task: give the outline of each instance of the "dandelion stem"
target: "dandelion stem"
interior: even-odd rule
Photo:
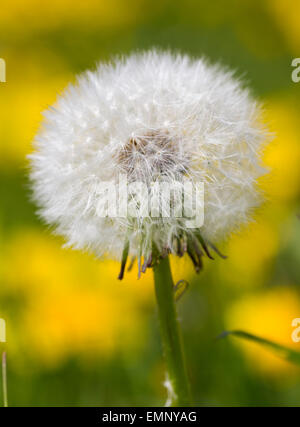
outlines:
[[[191,402],[190,387],[188,381],[183,351],[182,341],[178,323],[174,298],[173,282],[170,267],[169,258],[167,256],[153,267],[154,275],[155,289],[159,315],[163,347],[168,373],[169,386],[171,386],[171,396],[170,406],[191,406]]]
[[[8,407],[7,388],[7,372],[6,365],[7,367],[6,360],[6,353],[7,352],[3,351],[2,356],[2,379],[3,397],[3,405],[4,407]]]

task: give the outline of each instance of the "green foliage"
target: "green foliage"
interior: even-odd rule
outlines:
[[[224,338],[228,336],[232,336],[246,340],[254,342],[264,347],[283,359],[296,364],[300,366],[300,352],[295,351],[286,347],[269,340],[257,336],[244,331],[234,330],[236,331],[226,331],[221,334],[218,338]]]

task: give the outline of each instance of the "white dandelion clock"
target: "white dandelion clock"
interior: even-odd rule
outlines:
[[[45,122],[35,141],[35,153],[30,156],[31,160],[34,195],[42,217],[56,228],[56,232],[64,236],[68,245],[80,249],[88,249],[100,256],[108,254],[119,259],[127,237],[129,254],[150,259],[153,241],[160,252],[167,251],[179,254],[189,252],[199,270],[200,264],[201,246],[213,245],[248,220],[252,210],[259,204],[260,196],[257,186],[257,179],[264,171],[260,164],[261,147],[267,136],[259,121],[260,109],[231,73],[207,64],[203,59],[193,60],[185,56],[152,51],[144,54],[136,54],[107,65],[100,64],[96,71],[85,73],[58,98],[56,105],[44,113]],[[163,200],[166,192],[160,191],[158,205],[161,215],[153,217],[149,211],[147,216],[117,215],[117,209],[113,209],[112,215],[99,215],[99,206],[104,206],[108,194],[98,189],[105,183],[119,183],[118,191],[110,192],[110,196],[118,198],[121,191],[120,177],[125,176],[129,185],[140,181],[148,187],[137,197],[129,194],[131,210],[133,204],[140,205],[142,196],[148,197],[149,188],[159,182],[162,188],[166,182],[180,182],[184,179],[204,184],[204,222],[201,229],[187,228],[184,216],[162,215],[169,200]]]
[[[248,221],[254,208],[261,202],[256,180],[265,172],[260,161],[262,148],[269,136],[260,123],[260,108],[233,74],[219,66],[211,66],[203,59],[195,59],[166,52],[151,51],[116,60],[109,64],[100,64],[95,71],[85,73],[59,97],[55,105],[44,113],[45,121],[35,140],[35,152],[30,156],[34,197],[46,222],[54,226],[57,233],[65,236],[67,246],[93,251],[97,256],[108,255],[122,260],[120,276],[122,279],[128,255],[138,259],[139,273],[149,267],[154,267],[155,284],[168,370],[168,376],[174,403],[184,405],[190,402],[183,358],[173,356],[182,353],[171,287],[165,285],[172,282],[167,253],[181,255],[187,252],[199,272],[203,254],[211,257],[210,249],[217,251],[215,244]]]

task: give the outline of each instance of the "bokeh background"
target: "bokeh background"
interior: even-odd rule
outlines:
[[[109,0],[86,0],[82,2],[67,0],[12,0],[1,3],[0,26],[0,55],[7,63],[7,83],[0,83],[0,176],[1,198],[0,221],[0,315],[7,323],[8,383],[10,405],[26,406],[71,405],[162,405],[165,399],[164,373],[151,272],[138,281],[134,270],[122,282],[116,281],[119,265],[113,262],[101,262],[90,255],[62,249],[62,241],[51,236],[50,230],[35,217],[35,207],[30,200],[26,155],[31,151],[31,142],[40,124],[42,113],[75,75],[114,55],[154,46],[181,50],[195,56],[202,55],[236,69],[237,75],[244,76],[253,92],[265,105],[265,117],[276,137],[265,153],[265,161],[272,171],[261,183],[268,200],[258,212],[254,222],[221,246],[229,259],[205,262],[205,271],[195,277],[188,260],[172,261],[175,279],[187,278],[190,283],[189,290],[178,303],[195,403],[201,405],[300,405],[300,368],[283,361],[260,347],[230,338],[219,341],[214,340],[223,330],[239,328],[273,340],[300,351],[300,343],[292,343],[292,319],[300,317],[300,221],[297,217],[300,211],[300,85],[291,81],[291,59],[300,56],[300,3],[296,0]]]

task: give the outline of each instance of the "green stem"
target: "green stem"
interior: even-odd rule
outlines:
[[[174,298],[173,281],[168,257],[166,257],[153,267],[154,273],[155,290],[158,308],[164,353],[167,367],[168,375],[172,391],[172,397],[171,406],[191,406],[191,402],[190,387],[188,381],[183,351],[182,341],[178,323]]]
[[[7,378],[6,359],[6,353],[7,352],[3,351],[2,356],[2,378],[3,396],[3,403],[4,407],[8,407],[7,388]]]

